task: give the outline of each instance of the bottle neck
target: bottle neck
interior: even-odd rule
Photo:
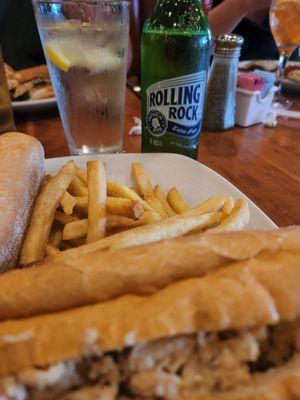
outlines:
[[[188,9],[201,10],[203,10],[202,5],[202,0],[178,0],[176,1],[176,5],[174,5],[175,0],[156,0],[155,12],[156,11],[166,9],[174,11],[177,11],[176,14],[180,15],[180,11],[182,15],[183,10],[184,11]]]
[[[202,0],[177,0],[177,7],[182,5],[191,4],[196,6],[202,8]],[[174,6],[174,0],[156,0],[156,7],[160,6],[160,7],[165,5],[170,6]]]
[[[150,23],[153,28],[182,31],[190,31],[197,32],[205,30],[210,32],[210,29],[202,7],[202,0],[157,0],[154,11],[150,19]]]

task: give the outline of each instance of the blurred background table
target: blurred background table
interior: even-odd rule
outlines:
[[[280,118],[278,125],[274,128],[267,128],[262,125],[258,125],[248,128],[237,128],[224,132],[203,132],[201,139],[198,160],[218,172],[240,189],[264,211],[278,226],[285,226],[293,224],[300,224],[300,121]],[[33,136],[40,140],[44,147],[47,158],[65,156],[69,154],[57,109],[33,113],[16,114],[15,118],[17,129]],[[140,101],[133,92],[127,89],[124,137],[124,151],[132,153],[140,152],[141,144],[141,138],[137,136],[129,136],[128,132],[133,125],[133,116],[140,116]],[[300,100],[296,100],[294,104],[296,109],[300,110]]]

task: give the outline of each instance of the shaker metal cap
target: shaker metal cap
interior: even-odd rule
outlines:
[[[244,40],[242,36],[235,34],[221,34],[215,37],[215,53],[222,54],[240,54],[240,49],[244,42]]]

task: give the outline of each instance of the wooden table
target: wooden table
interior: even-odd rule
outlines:
[[[203,132],[199,153],[199,160],[219,173],[234,184],[259,206],[278,226],[285,226],[293,224],[300,224],[300,121],[279,119],[279,125],[275,128],[269,129],[259,125],[248,128],[235,128],[226,132]],[[17,129],[38,138],[44,146],[47,157],[55,157],[69,155],[61,123],[57,110],[26,114],[15,115]],[[129,152],[140,152],[140,137],[127,135],[133,124],[132,116],[140,116],[140,101],[128,88],[127,97],[124,137],[124,151]],[[296,100],[294,108],[300,109],[300,101]]]

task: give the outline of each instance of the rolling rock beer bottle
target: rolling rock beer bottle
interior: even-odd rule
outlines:
[[[144,26],[142,41],[142,101],[143,109],[142,152],[167,152],[183,154],[193,158],[197,158],[199,138],[201,128],[203,107],[206,86],[207,72],[211,50],[211,33],[209,25],[201,5],[201,0],[158,0],[154,12]]]

